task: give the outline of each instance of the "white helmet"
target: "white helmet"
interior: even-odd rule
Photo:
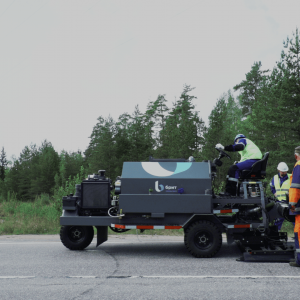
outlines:
[[[280,162],[278,165],[277,169],[282,172],[287,172],[289,169],[286,163],[284,162]]]

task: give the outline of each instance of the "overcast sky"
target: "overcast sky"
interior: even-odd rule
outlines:
[[[124,112],[132,113],[136,104],[144,112],[148,102],[156,100],[158,94],[165,94],[170,104],[179,98],[184,84],[195,86],[194,95],[198,98],[195,103],[201,117],[206,121],[218,98],[243,80],[255,61],[261,61],[263,69],[272,69],[280,57],[283,41],[294,32],[299,23],[300,0],[277,1],[233,0],[203,1],[151,0],[102,0],[0,0],[0,6],[0,102],[0,147],[4,147],[9,160],[13,154],[18,158],[23,148],[31,143],[40,145],[45,138],[52,143],[56,151],[84,151],[88,146],[90,134],[99,116],[107,117],[111,115],[115,120]]]

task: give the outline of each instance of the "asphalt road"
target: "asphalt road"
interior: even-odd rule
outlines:
[[[188,253],[183,243],[183,237],[122,235],[109,237],[108,241],[99,247],[95,248],[96,240],[84,251],[71,251],[65,248],[61,243],[58,236],[52,236],[26,235],[22,236],[0,236],[0,299],[131,299],[273,299],[299,299],[298,288],[300,280],[300,268],[292,268],[286,263],[249,263],[235,261],[241,254],[236,244],[228,245],[225,241],[219,253],[214,258],[206,259],[196,259]]]

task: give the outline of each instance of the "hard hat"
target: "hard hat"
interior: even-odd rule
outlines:
[[[236,140],[242,138],[246,138],[245,135],[241,134],[237,134],[239,135],[235,135],[237,136],[235,137],[234,142],[236,142]]]
[[[277,169],[282,172],[287,172],[289,169],[286,163],[284,162],[280,162],[278,165]]]

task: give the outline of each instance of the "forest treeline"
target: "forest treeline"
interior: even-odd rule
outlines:
[[[291,171],[295,162],[293,154],[294,148],[300,144],[300,46],[298,28],[291,38],[284,41],[281,55],[273,70],[265,70],[261,62],[255,62],[252,66],[242,82],[236,84],[233,88],[237,96],[230,90],[219,97],[209,117],[209,122],[206,127],[200,115],[202,106],[206,105],[206,99],[197,99],[193,94],[193,87],[185,85],[179,99],[169,107],[165,95],[158,95],[157,99],[148,103],[146,111],[142,113],[137,105],[132,114],[124,113],[116,121],[109,117],[100,116],[91,133],[89,146],[83,153],[62,151],[59,155],[50,142],[46,140],[39,147],[35,145],[25,146],[19,157],[8,164],[4,147],[0,154],[0,199],[5,199],[13,193],[18,200],[27,201],[33,199],[38,195],[45,194],[53,195],[59,189],[64,186],[79,174],[90,174],[102,169],[106,169],[106,175],[114,180],[122,171],[122,165],[124,161],[148,161],[150,156],[158,158],[187,158],[192,155],[198,161],[214,159],[218,154],[214,147],[218,143],[225,145],[232,144],[236,134],[242,133],[256,143],[263,153],[270,152],[267,173],[268,181],[276,172],[276,168],[279,162],[286,161]],[[215,184],[219,185],[224,181],[228,168],[235,160],[239,160],[239,153],[229,153],[232,157],[231,161],[226,158],[222,159],[224,163],[220,169]],[[200,111],[195,111],[195,104]]]

